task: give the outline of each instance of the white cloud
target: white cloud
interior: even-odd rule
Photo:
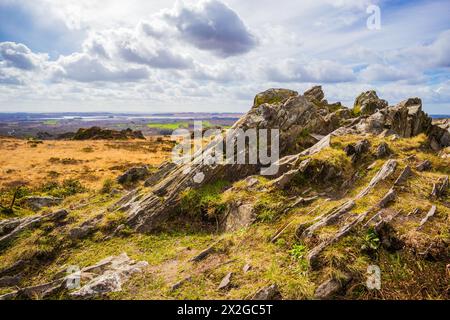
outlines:
[[[3,62],[7,67],[11,67],[20,69],[25,70],[32,70],[40,67],[42,63],[48,59],[48,56],[44,54],[36,54],[31,51],[28,47],[24,45],[19,43],[9,42],[2,42],[0,45],[0,62]]]

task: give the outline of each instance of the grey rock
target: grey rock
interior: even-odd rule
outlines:
[[[218,287],[219,290],[223,290],[229,288],[229,287],[231,284],[231,278],[233,274],[230,272],[224,277]]]
[[[391,151],[388,144],[384,142],[377,147],[376,153],[376,157],[379,158],[383,158],[388,157],[391,153]]]
[[[45,207],[51,207],[56,206],[61,204],[63,200],[62,198],[48,197],[43,197],[29,196],[31,197],[26,197],[24,200],[25,204],[34,211],[38,211]]]
[[[338,280],[333,278],[328,280],[323,283],[316,289],[315,293],[315,297],[316,299],[325,300],[329,300],[334,298],[338,295],[342,293],[346,285],[351,281],[351,277],[347,275],[342,279]]]
[[[375,91],[368,91],[359,95],[356,99],[354,104],[354,108],[359,109],[362,115],[369,115],[373,114],[379,110],[386,108],[389,104],[384,100],[380,99]]]
[[[118,183],[121,184],[133,183],[138,181],[143,180],[149,175],[149,170],[147,166],[143,166],[141,167],[134,167],[128,170],[122,175],[117,178]]]
[[[268,301],[281,300],[282,298],[281,294],[277,285],[276,284],[272,284],[272,285],[263,288],[256,292],[251,299],[251,300]]]
[[[432,166],[432,163],[428,160],[426,160],[422,162],[416,166],[416,170],[420,171],[420,172],[424,171],[428,171],[431,170]]]

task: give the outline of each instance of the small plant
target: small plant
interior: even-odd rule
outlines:
[[[93,153],[95,151],[93,147],[92,146],[89,146],[82,148],[82,152],[89,153]]]
[[[306,253],[306,247],[303,245],[298,244],[294,244],[292,248],[289,252],[292,258],[297,261],[303,259]]]
[[[85,192],[86,188],[77,180],[73,179],[66,179],[60,184],[54,181],[47,183],[41,187],[41,192],[56,197],[60,197],[62,198]]]
[[[362,250],[365,251],[375,251],[379,249],[380,245],[380,239],[378,235],[374,229],[372,228],[370,228],[367,233],[364,239],[364,243],[362,247]]]

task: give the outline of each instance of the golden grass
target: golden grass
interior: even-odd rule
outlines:
[[[25,140],[9,138],[0,138],[0,189],[5,188],[10,184],[16,181],[21,181],[32,187],[37,187],[47,182],[54,181],[62,181],[66,179],[77,179],[85,186],[92,189],[100,189],[105,179],[116,177],[128,168],[137,165],[144,165],[157,166],[170,157],[172,143],[168,138],[151,137],[144,141],[140,140],[120,141],[44,141],[34,147]]]

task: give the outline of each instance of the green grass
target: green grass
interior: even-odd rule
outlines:
[[[174,130],[182,128],[189,128],[189,123],[187,122],[176,122],[174,123],[153,123],[147,124],[147,127],[152,129],[169,130]]]
[[[47,120],[42,123],[45,125],[56,125],[60,122],[57,120],[49,119],[51,120]]]

